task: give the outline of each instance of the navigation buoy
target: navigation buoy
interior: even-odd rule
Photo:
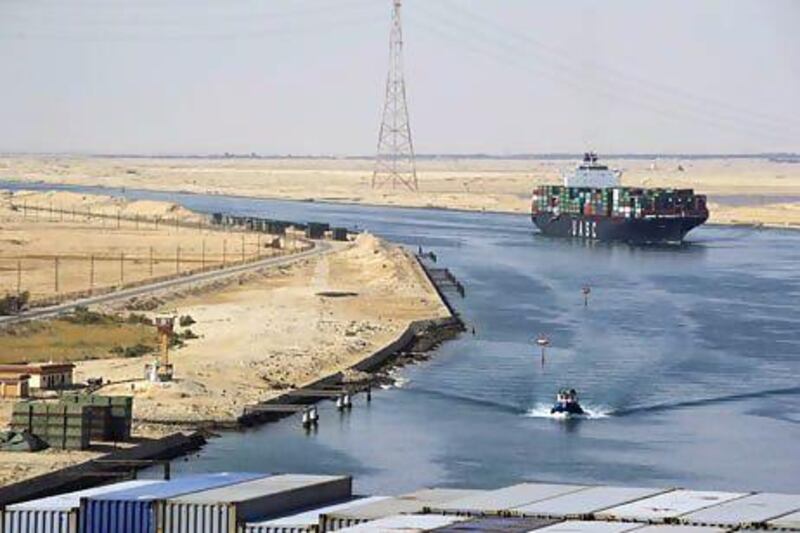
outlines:
[[[584,297],[584,306],[588,308],[588,301],[589,295],[591,292],[591,287],[588,285],[584,285],[582,288],[582,293]]]
[[[544,366],[545,360],[545,349],[549,346],[550,342],[547,336],[541,334],[536,338],[536,343],[541,349],[541,365]]]

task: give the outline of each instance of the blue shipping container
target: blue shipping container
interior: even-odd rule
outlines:
[[[159,520],[155,511],[157,501],[261,478],[270,477],[264,474],[244,473],[218,473],[181,477],[164,483],[94,496],[81,500],[80,525],[80,533],[156,533]]]

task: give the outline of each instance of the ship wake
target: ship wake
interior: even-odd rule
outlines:
[[[557,420],[565,420],[565,416],[551,413],[552,404],[542,403],[538,403],[523,415],[531,418],[547,418]],[[588,419],[600,419],[607,418],[613,414],[613,410],[605,406],[593,405],[586,405],[582,404],[581,406],[586,414],[575,418]]]

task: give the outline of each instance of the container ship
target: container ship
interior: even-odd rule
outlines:
[[[597,155],[591,152],[585,154],[583,160],[571,174],[564,174],[564,185],[543,185],[535,188],[532,197],[532,221],[544,235],[604,241],[621,241],[637,244],[681,243],[688,232],[706,221],[709,215],[705,195],[696,195],[692,189],[637,188],[620,186],[621,172],[599,163]]]

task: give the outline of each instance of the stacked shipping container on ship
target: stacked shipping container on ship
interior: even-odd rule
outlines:
[[[564,185],[546,185],[535,188],[532,197],[532,221],[546,235],[588,239],[625,241],[633,243],[680,243],[689,231],[707,220],[708,214],[705,195],[696,195],[692,189],[635,188],[619,186],[620,173],[597,163],[597,156],[592,153],[586,153],[583,162],[572,175],[565,176]]]

